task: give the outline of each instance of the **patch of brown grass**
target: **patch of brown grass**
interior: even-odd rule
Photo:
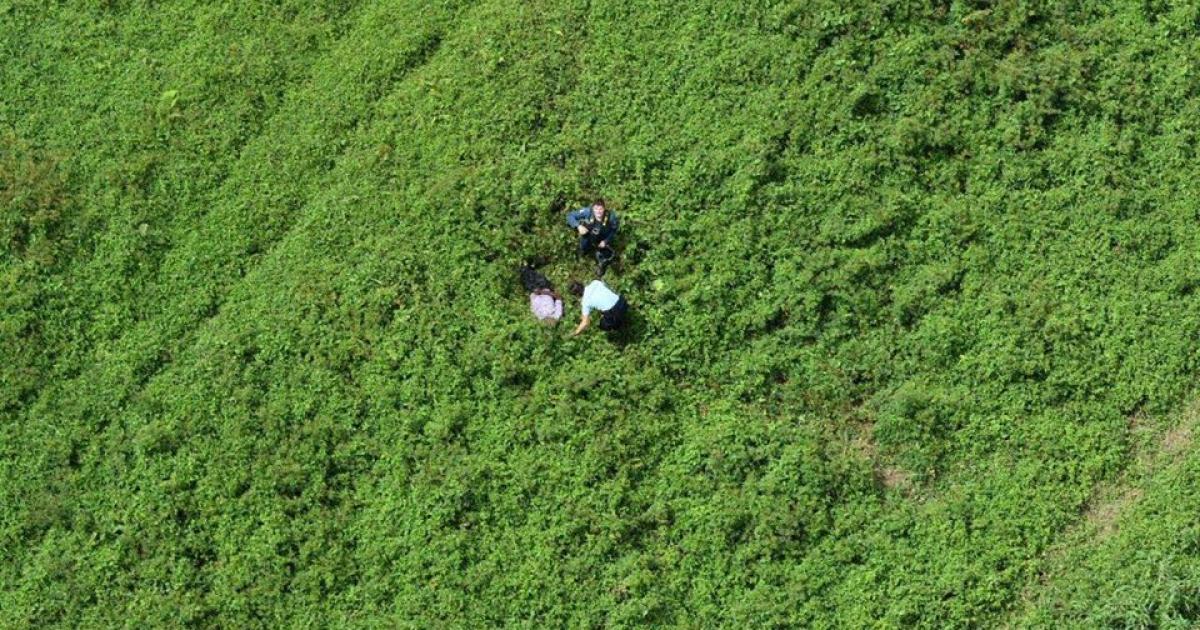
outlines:
[[[1143,489],[1136,487],[1127,487],[1110,498],[1094,501],[1084,510],[1083,521],[1089,529],[1095,531],[1097,540],[1107,538],[1117,531],[1117,522],[1121,514],[1143,496]]]
[[[866,420],[852,423],[850,436],[846,444],[847,451],[871,464],[875,481],[885,489],[898,490],[908,496],[914,489],[910,474],[900,467],[889,461],[881,454],[873,433],[874,423]]]
[[[909,474],[904,470],[894,466],[882,466],[875,469],[876,477],[884,487],[891,489],[898,489],[906,493],[910,492],[912,488]]]

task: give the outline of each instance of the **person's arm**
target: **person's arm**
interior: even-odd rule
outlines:
[[[590,315],[583,315],[579,324],[574,330],[571,334],[571,336],[576,336],[580,334],[583,330],[587,328],[590,323]]]
[[[571,228],[578,229],[580,226],[580,221],[586,218],[586,213],[590,212],[590,208],[584,208],[573,211],[567,213],[567,223]]]
[[[552,293],[554,301],[553,306],[553,314],[552,321],[555,325],[561,319],[564,311],[564,304],[557,293]]]

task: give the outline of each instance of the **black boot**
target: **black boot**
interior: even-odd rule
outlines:
[[[596,248],[597,272],[597,276],[602,277],[610,264],[611,264],[615,257],[615,253],[611,248],[607,247]]]

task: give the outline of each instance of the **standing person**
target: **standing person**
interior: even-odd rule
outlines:
[[[570,335],[574,337],[587,328],[591,320],[590,315],[592,311],[601,311],[601,317],[599,325],[602,330],[611,331],[619,329],[627,323],[628,305],[624,298],[614,292],[600,280],[594,280],[585,287],[578,282],[573,282],[570,287],[571,293],[581,298],[582,317],[579,324]]]
[[[586,255],[594,250],[602,272],[613,257],[613,247],[619,226],[619,221],[615,212],[607,210],[604,199],[597,199],[592,205],[567,213],[567,224],[579,234],[579,255]]]
[[[547,278],[527,263],[520,270],[521,281],[525,289],[529,294],[530,308],[533,314],[540,322],[551,325],[555,324],[561,319],[563,312],[563,300],[555,291]]]

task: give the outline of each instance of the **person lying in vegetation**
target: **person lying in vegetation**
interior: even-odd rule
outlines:
[[[600,280],[594,280],[585,287],[578,282],[572,282],[570,289],[572,294],[581,298],[582,317],[580,322],[570,336],[576,336],[586,329],[590,323],[590,315],[592,311],[601,311],[601,317],[599,326],[602,330],[613,331],[622,327],[627,323],[628,305],[624,298],[614,292]]]
[[[561,319],[563,311],[563,303],[560,295],[550,289],[539,289],[530,293],[530,307],[535,317],[541,322],[550,325],[556,324]]]
[[[522,283],[529,294],[530,308],[534,315],[540,322],[551,325],[555,324],[561,319],[563,312],[563,302],[561,296],[555,292],[548,279],[526,262],[520,271]]]
[[[598,262],[603,266],[613,257],[612,249],[619,227],[619,221],[615,212],[607,210],[604,199],[597,199],[593,204],[568,213],[566,223],[580,235],[578,255],[583,256],[595,250]]]

